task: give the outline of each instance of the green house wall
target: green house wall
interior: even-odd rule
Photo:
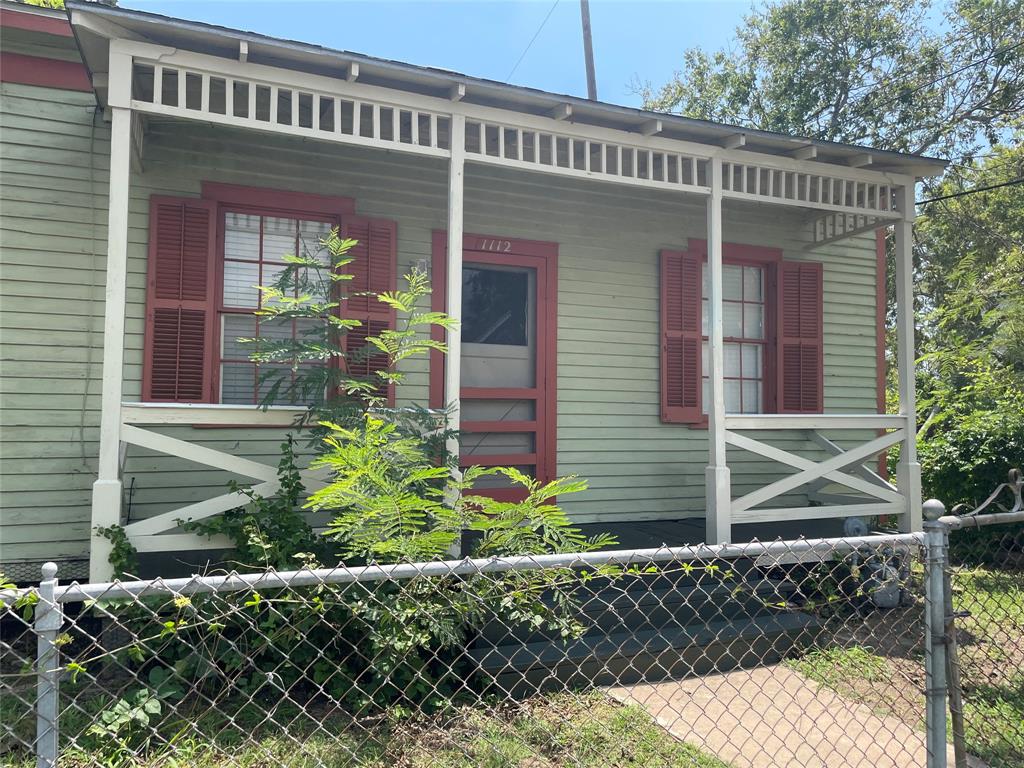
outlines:
[[[93,96],[3,83],[2,90],[2,313],[2,394],[0,564],[87,557],[90,487],[95,472],[102,344],[108,128],[93,118]],[[558,242],[557,457],[559,473],[586,476],[591,486],[566,506],[578,521],[609,522],[702,516],[707,433],[659,421],[658,252],[704,236],[704,206],[700,199],[662,192],[470,165],[465,178],[465,232]],[[132,163],[124,383],[124,400],[139,400],[141,386],[149,196],[154,194],[199,195],[203,180],[355,197],[358,213],[397,220],[399,269],[430,262],[431,232],[446,226],[447,174],[443,161],[187,123],[150,121],[141,156]],[[786,259],[815,259],[824,262],[825,409],[834,413],[876,411],[876,264],[874,235],[864,235],[809,253],[802,249],[810,234],[807,214],[776,206],[726,208],[724,226],[726,241],[781,247]],[[228,475],[131,446],[123,465],[127,508],[132,521],[225,492]],[[274,464],[282,434],[271,429],[166,429],[167,433]],[[780,477],[778,467],[730,450],[736,495]],[[399,403],[427,402],[427,362],[410,363]],[[811,450],[797,435],[779,435],[772,441],[784,448]]]

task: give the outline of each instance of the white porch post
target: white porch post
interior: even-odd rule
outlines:
[[[109,540],[96,535],[96,527],[120,524],[122,489],[120,474],[120,438],[126,291],[128,210],[130,174],[131,111],[129,107],[131,57],[119,52],[113,44],[110,51],[109,102],[112,113],[110,152],[107,255],[106,274],[99,454],[97,479],[93,485],[91,516],[90,581],[103,581],[111,578],[112,570],[108,560],[111,548]]]
[[[897,359],[900,415],[906,418],[906,434],[900,450],[900,458],[897,468],[897,484],[906,501],[907,509],[900,519],[900,530],[906,532],[922,530],[922,508],[920,469],[916,449],[915,341],[915,328],[913,282],[913,224],[915,217],[915,179],[909,178],[897,192],[898,208],[903,217],[895,223],[895,260],[897,327]]]
[[[451,126],[448,197],[447,258],[447,314],[458,322],[447,334],[448,355],[446,359],[444,389],[444,403],[450,409],[449,426],[452,430],[458,430],[460,425],[461,335],[462,295],[464,167],[465,163],[465,117],[461,114],[452,114]],[[459,445],[457,438],[453,438],[448,441],[447,449],[452,454],[458,457]]]
[[[731,542],[731,500],[730,471],[726,462],[722,288],[723,282],[722,251],[722,162],[720,157],[713,157],[709,163],[711,193],[707,200],[707,245],[709,288],[709,326],[710,400],[708,404],[708,418],[709,464],[706,469],[706,542],[711,543]]]

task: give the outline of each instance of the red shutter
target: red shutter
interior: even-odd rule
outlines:
[[[151,200],[146,315],[146,335],[143,376],[143,400],[152,401],[187,402],[208,402],[212,400],[212,353],[215,318],[215,293],[213,261],[216,226],[216,204],[207,200],[153,196]]]
[[[701,402],[701,352],[702,340],[701,317],[701,255],[685,252],[661,251],[661,417],[663,422],[684,423],[697,423],[702,421]]]
[[[783,261],[778,264],[777,295],[777,412],[782,413],[820,413],[823,409],[823,287],[822,264],[814,262],[791,262]]]
[[[379,335],[385,328],[395,328],[395,313],[390,307],[378,301],[374,296],[354,295],[363,292],[378,293],[397,290],[397,226],[394,221],[348,216],[343,218],[342,237],[359,241],[348,254],[354,259],[346,268],[354,277],[344,284],[349,297],[343,304],[342,313],[344,317],[361,320],[364,325],[350,330],[346,336],[346,352],[352,359],[347,363],[349,372],[355,375],[368,376],[387,368],[387,358],[384,354],[366,355],[360,352],[366,345],[365,337]],[[394,394],[392,386],[387,394],[389,403],[393,402]]]

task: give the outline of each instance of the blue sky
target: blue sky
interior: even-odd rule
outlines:
[[[409,62],[459,71],[471,75],[505,81],[547,14],[551,15],[509,82],[561,93],[586,96],[578,0],[528,0],[517,2],[478,0],[472,2],[303,0],[120,0],[119,5]],[[693,46],[714,49],[730,44],[734,28],[751,8],[751,0],[626,1],[590,0],[599,99],[639,107],[639,99],[629,88],[635,77],[658,85],[668,80],[680,64],[683,49]]]

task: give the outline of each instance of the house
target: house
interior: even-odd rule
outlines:
[[[233,477],[272,493],[279,441],[296,408],[258,409],[257,371],[234,339],[255,333],[256,288],[298,242],[334,226],[358,240],[365,286],[383,290],[414,265],[431,272],[434,305],[461,319],[447,358],[411,363],[395,402],[452,406],[465,462],[515,464],[545,478],[578,472],[592,484],[568,509],[577,521],[632,529],[644,523],[697,520],[707,542],[740,539],[747,524],[778,524],[791,533],[840,530],[843,519],[891,515],[905,531],[920,527],[919,469],[915,459],[911,256],[915,179],[941,173],[943,161],[653,113],[147,13],[70,0],[65,13],[2,2],[3,497],[0,560],[6,573],[33,579],[42,560],[61,560],[64,577],[107,578],[108,542],[93,531],[119,522],[142,553],[184,553],[221,545],[177,530],[177,520],[217,514],[239,503],[225,485]],[[883,392],[884,232],[895,237],[900,412],[885,414]],[[868,466],[874,456],[901,444],[899,471],[893,485]],[[370,305],[356,312],[372,328],[389,321]]]

